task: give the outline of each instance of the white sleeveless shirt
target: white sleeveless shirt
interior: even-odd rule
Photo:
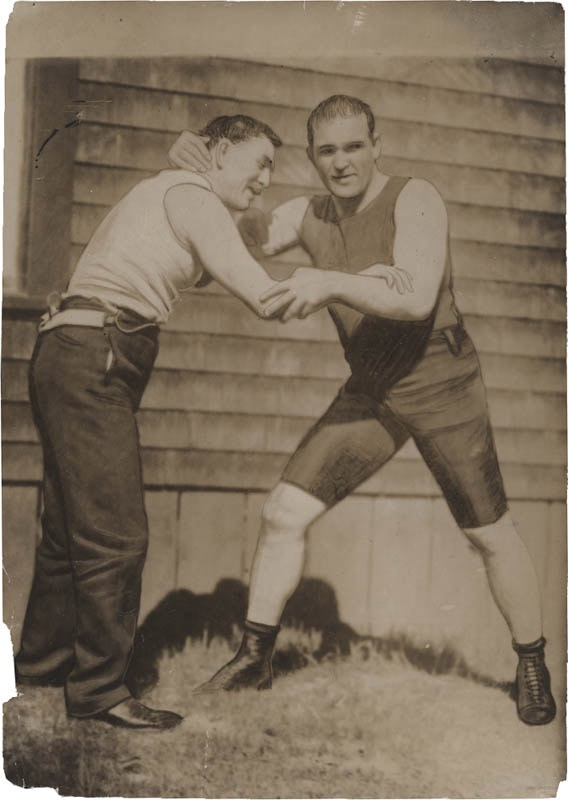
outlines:
[[[196,256],[183,247],[176,237],[166,214],[164,199],[168,189],[180,184],[191,184],[212,191],[210,183],[202,176],[182,170],[165,170],[137,184],[113,207],[96,230],[86,247],[71,278],[66,294],[98,299],[110,307],[129,309],[156,323],[165,323],[181,293],[194,286],[204,272]]]

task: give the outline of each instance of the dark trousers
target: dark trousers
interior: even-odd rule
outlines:
[[[17,677],[44,682],[56,674],[66,674],[65,689],[68,712],[75,716],[89,716],[109,708],[131,696],[124,683],[138,618],[142,571],[147,550],[148,528],[144,505],[138,431],[135,416],[158,350],[157,327],[127,334],[113,326],[101,329],[68,325],[39,335],[30,368],[30,397],[44,453],[44,509],[42,519],[43,536],[36,553],[35,572],[23,628],[21,647],[16,659]]]

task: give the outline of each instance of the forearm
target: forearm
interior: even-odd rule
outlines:
[[[283,321],[294,318],[301,319],[332,303],[340,303],[351,307],[365,314],[403,321],[418,321],[427,319],[435,307],[446,263],[447,217],[443,203],[433,187],[425,182],[411,181],[412,192],[402,191],[395,210],[396,233],[393,248],[393,264],[387,265],[378,263],[356,274],[310,268],[300,268],[289,278],[281,282],[276,290],[271,290],[261,299],[274,314],[279,313]]]
[[[420,292],[420,287],[416,287],[414,291],[400,294],[393,288],[389,288],[384,280],[379,279],[378,274],[381,264],[357,274],[334,272],[329,273],[331,302],[338,302],[351,307],[363,313],[403,321],[415,321],[426,319],[431,312],[434,305],[435,298],[424,298],[424,292]]]
[[[231,293],[247,305],[255,314],[263,319],[267,318],[264,307],[259,300],[260,295],[273,287],[275,283],[260,265],[252,261],[246,264],[231,264],[223,267],[209,270],[215,279]]]

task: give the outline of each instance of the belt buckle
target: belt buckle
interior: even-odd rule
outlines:
[[[59,291],[53,291],[47,296],[46,300],[48,309],[46,313],[47,313],[49,320],[57,313],[61,310],[61,305],[63,298]]]
[[[52,291],[46,298],[47,309],[41,317],[38,327],[38,332],[41,332],[47,323],[61,311],[61,304],[63,297],[59,291]]]

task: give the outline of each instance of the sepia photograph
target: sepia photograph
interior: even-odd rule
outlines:
[[[3,619],[12,644],[3,658],[3,796],[37,787],[69,797],[178,798],[552,798],[566,778],[566,360],[564,8],[560,2],[68,2],[16,2],[6,22],[2,330],[2,535]]]

